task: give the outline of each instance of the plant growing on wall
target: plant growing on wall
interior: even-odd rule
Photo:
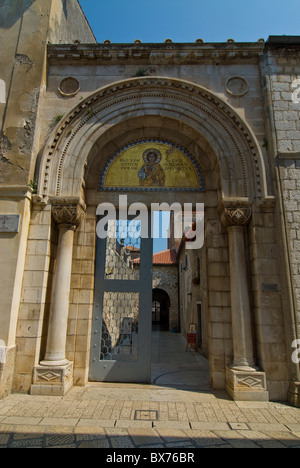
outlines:
[[[148,76],[147,70],[143,69],[138,69],[135,75],[133,76],[136,77],[141,77]]]
[[[33,191],[33,194],[37,194],[38,186],[38,181],[36,177],[33,177],[35,178],[31,180],[28,185]]]
[[[59,113],[61,114],[57,114],[53,119],[53,123],[55,124],[58,124],[62,119],[64,116],[64,114],[63,113]]]

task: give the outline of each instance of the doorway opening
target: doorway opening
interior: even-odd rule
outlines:
[[[172,215],[160,212],[157,219],[164,220],[156,233],[155,219],[148,213],[148,221],[144,219],[136,224],[134,216],[130,215],[125,219],[115,219],[105,213],[99,219],[97,227],[106,226],[105,236],[97,238],[95,289],[90,372],[89,377],[91,381],[151,383],[157,386],[187,389],[195,391],[211,391],[209,383],[209,368],[208,361],[196,351],[186,350],[185,329],[180,323],[179,304],[179,280],[176,241],[172,235]],[[143,227],[142,223],[147,224],[148,237],[142,237]],[[156,235],[155,248],[152,236],[153,230]]]
[[[194,391],[211,392],[209,376],[209,361],[197,351],[199,347],[192,349],[186,346],[185,326],[181,327],[179,309],[179,281],[177,253],[181,239],[174,239],[172,224],[174,220],[169,212],[155,213],[153,220],[153,228],[157,235],[153,243],[152,322],[151,371],[151,383],[156,386]],[[198,318],[197,325],[197,344],[201,349],[202,337],[201,303],[197,309]]]
[[[169,331],[169,319],[170,299],[169,295],[165,291],[157,288],[153,290],[152,305],[152,331]]]

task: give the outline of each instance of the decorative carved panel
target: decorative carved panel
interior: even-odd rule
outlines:
[[[221,218],[222,222],[226,227],[233,226],[245,226],[250,221],[251,215],[251,208],[249,207],[236,206],[234,207],[228,207],[224,208],[223,213],[222,211]]]
[[[71,226],[78,227],[83,219],[85,209],[85,205],[77,199],[68,199],[57,198],[51,199],[52,207],[52,214],[55,221],[59,224],[66,224]]]

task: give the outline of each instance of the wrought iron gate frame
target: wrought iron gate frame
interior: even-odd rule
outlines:
[[[140,270],[139,279],[134,280],[122,279],[105,279],[105,275],[106,247],[107,239],[101,239],[97,236],[95,275],[95,288],[93,312],[89,376],[89,381],[110,382],[120,382],[151,383],[151,345],[152,323],[152,273],[153,241],[151,235],[151,215],[149,212],[148,221],[148,238],[141,238],[141,243]],[[102,332],[102,324],[103,300],[105,292],[132,293],[139,293],[139,309],[138,340],[138,354],[137,361],[114,361],[100,360],[100,347]],[[128,216],[128,220],[135,217]]]

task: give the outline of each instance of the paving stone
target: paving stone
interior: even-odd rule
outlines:
[[[284,445],[288,447],[291,447],[300,446],[300,438],[296,437],[294,434],[285,432],[280,433],[280,432],[265,431],[265,434],[269,436],[272,439],[279,441]]]
[[[216,435],[226,443],[235,448],[259,448],[259,445],[252,441],[246,438],[243,434],[238,431],[216,431]]]
[[[17,441],[28,440],[32,439],[33,440],[39,439],[43,439],[44,434],[36,433],[25,432],[23,433],[15,433],[13,436],[13,441]]]
[[[224,422],[192,422],[190,423],[192,430],[207,430],[211,431],[220,430],[222,431],[231,430],[231,429],[228,423]]]
[[[121,437],[112,437],[110,440],[113,448],[132,448],[135,446],[129,437],[119,436]]]
[[[146,448],[150,449],[159,448],[165,448],[165,445],[157,443],[153,444],[151,444],[138,446],[138,448]]]
[[[265,431],[282,432],[289,432],[289,430],[286,426],[282,424],[266,423],[249,423],[250,430],[257,431],[261,432],[260,431],[264,432]]]
[[[275,448],[286,448],[286,446],[279,441],[277,440],[268,439],[270,440],[261,440],[257,441],[257,444],[262,448],[270,449]]]
[[[63,426],[57,425],[59,426],[51,425],[49,426],[45,426],[43,427],[45,435],[50,435],[59,434],[63,435],[64,434],[68,435],[73,433],[75,429],[74,427],[68,426]]]
[[[126,420],[119,420],[117,421],[116,422],[115,427],[126,428],[124,429],[135,428],[152,428],[152,422],[150,421],[146,421]]]
[[[92,428],[94,427],[99,428],[100,431],[102,429],[100,428],[105,428],[114,427],[116,422],[115,420],[111,420],[93,419],[81,419],[76,426],[76,429],[88,427],[88,428]]]
[[[104,434],[88,433],[86,434],[75,434],[76,441],[78,442],[94,440],[106,440],[106,436]]]
[[[192,430],[190,431],[185,431],[189,438],[189,439],[193,440],[197,447],[201,447],[216,446],[221,445],[225,442],[222,439],[212,432],[208,431]]]
[[[0,446],[5,446],[8,442],[10,438],[11,434],[7,433],[9,434],[1,434],[0,432]]]
[[[292,424],[288,423],[287,425],[286,423],[286,427],[288,428],[288,430],[294,433],[300,433],[300,424]]]
[[[172,427],[176,429],[190,429],[190,426],[188,422],[177,421],[173,421],[167,420],[169,421],[154,421],[153,423],[153,427],[156,428],[161,429],[166,428],[170,428]]]
[[[74,443],[75,443],[75,437],[73,434],[65,435],[57,434],[53,434],[55,435],[50,435],[46,436],[45,440],[46,446],[53,446],[68,445]]]
[[[78,423],[78,419],[72,418],[67,419],[65,418],[44,418],[44,419],[40,421],[40,425],[43,426],[58,426],[71,427],[73,428]]]
[[[40,426],[24,425],[17,425],[13,427],[15,428],[14,429],[15,439],[17,435],[24,436],[24,434],[32,436],[34,439],[34,437],[43,436],[45,431],[44,432],[44,428]]]
[[[36,426],[41,422],[41,418],[29,418],[25,417],[11,416],[12,417],[8,417],[1,423],[4,424],[19,425]]]
[[[259,445],[254,442],[250,440],[244,439],[228,439],[226,442],[234,448],[239,448],[237,449],[246,448],[260,448]]]
[[[182,447],[217,448],[300,448],[300,410],[281,403],[237,403],[221,396],[211,394],[209,399],[202,393],[165,388],[121,384],[123,385],[107,385],[82,388],[73,388],[66,397],[42,397],[23,395],[11,395],[1,401],[1,410],[4,417],[0,423],[0,448],[11,447],[104,448],[130,448],[137,447],[160,448]],[[159,411],[159,421],[133,420],[136,409],[144,414],[153,411]],[[97,415],[103,414],[102,408],[107,408],[109,413],[114,410],[116,419],[104,419],[95,417],[97,408]],[[195,414],[199,420],[195,422]]]
[[[249,430],[249,428],[247,424],[243,423],[230,423],[229,421],[229,425],[232,430]]]
[[[191,442],[192,441],[187,440],[187,441],[168,443],[166,443],[166,447],[171,448],[196,448],[196,445]]]
[[[80,442],[77,447],[80,448],[109,448],[109,443],[107,439],[101,439],[99,440],[95,439],[93,440],[89,440]]]
[[[135,428],[129,428],[128,432],[134,443],[137,446],[153,444],[161,444],[163,441],[160,437],[158,433],[153,429]]]
[[[186,440],[187,436],[185,432],[181,430],[173,429],[171,429],[169,424],[169,428],[157,428],[157,431],[159,435],[165,442],[184,441]]]
[[[76,444],[65,444],[67,445],[62,445],[52,446],[51,449],[70,449],[77,448]]]
[[[17,440],[13,440],[10,444],[10,448],[25,448],[42,446],[43,444],[43,437],[39,437],[41,438],[33,438],[35,439],[30,438],[26,438]]]

